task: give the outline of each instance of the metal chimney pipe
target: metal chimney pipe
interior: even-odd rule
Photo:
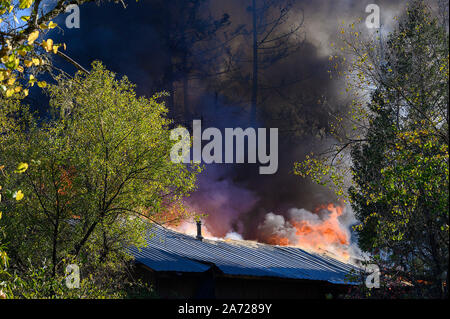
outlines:
[[[201,241],[203,238],[201,230],[202,228],[202,224],[200,220],[198,220],[196,224],[197,224],[197,234],[196,238]]]

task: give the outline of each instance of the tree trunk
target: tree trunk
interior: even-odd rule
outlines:
[[[57,258],[57,246],[58,240],[59,222],[59,215],[54,226],[53,236],[52,243],[52,276],[54,277],[56,276]]]

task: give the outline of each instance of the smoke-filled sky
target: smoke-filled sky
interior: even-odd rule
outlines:
[[[303,20],[299,35],[302,42],[298,49],[275,65],[264,70],[262,75],[260,105],[258,112],[258,125],[280,128],[279,155],[279,171],[274,175],[258,175],[258,165],[238,164],[226,164],[207,165],[198,182],[199,189],[188,199],[189,205],[196,210],[209,215],[206,221],[209,230],[216,236],[223,236],[232,231],[238,233],[246,239],[264,239],[260,232],[271,223],[294,216],[298,219],[306,216],[311,220],[316,220],[310,215],[318,205],[332,202],[334,198],[331,192],[292,174],[293,163],[303,159],[306,153],[321,149],[324,140],[317,138],[319,130],[328,133],[330,118],[319,102],[324,96],[337,108],[346,108],[345,103],[338,98],[343,85],[339,80],[331,79],[326,71],[330,69],[329,55],[333,53],[331,43],[337,42],[338,29],[344,20],[347,24],[367,16],[365,9],[369,3],[380,5],[381,23],[386,31],[392,26],[393,17],[400,13],[406,2],[401,0],[313,0],[295,0],[293,4],[285,30]],[[100,6],[89,4],[81,7],[80,29],[66,29],[58,35],[68,46],[66,53],[86,68],[93,60],[100,60],[110,69],[120,75],[125,75],[137,85],[137,93],[149,96],[159,89],[167,89],[163,82],[167,77],[168,57],[178,54],[173,46],[168,45],[167,8],[183,1],[170,1],[150,0],[137,2],[129,0],[126,10],[119,4],[105,3]],[[250,64],[245,62],[251,49],[249,38],[245,36],[238,36],[227,44],[228,48],[216,52],[217,58],[208,60],[212,69],[221,69],[226,58],[240,54],[242,58],[232,75],[213,78],[209,77],[190,79],[189,97],[191,118],[183,118],[180,122],[201,116],[204,127],[248,127],[248,113]],[[202,48],[212,47],[229,36],[242,24],[246,30],[251,30],[251,19],[247,7],[251,5],[251,0],[209,0],[201,13],[219,19],[227,13],[230,24],[217,31],[217,38],[205,41]],[[182,103],[181,74],[179,78],[175,78],[173,87],[177,102]],[[340,219],[346,227],[354,221],[350,209],[346,209]],[[192,56],[193,66],[204,64],[205,56]],[[76,70],[62,60],[54,61],[72,73]],[[277,90],[280,84],[294,82]],[[63,25],[64,14],[59,23]],[[172,21],[179,19],[175,14]],[[171,116],[177,113],[171,110]]]

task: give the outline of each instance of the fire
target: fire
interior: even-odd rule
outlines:
[[[304,243],[307,245],[319,246],[324,244],[328,246],[331,245],[349,245],[349,237],[345,229],[342,229],[338,217],[342,215],[343,208],[339,206],[335,206],[334,204],[328,204],[330,205],[320,207],[319,210],[324,209],[330,212],[328,219],[324,220],[321,224],[313,225],[307,221],[293,221],[292,223],[296,228],[300,243]]]
[[[316,217],[320,213],[325,213],[322,218],[311,218],[307,219],[291,214],[291,218],[280,227],[276,229],[273,228],[272,234],[266,237],[266,241],[271,244],[283,246],[292,246],[321,253],[326,253],[345,261],[349,259],[350,255],[348,250],[350,242],[350,236],[348,231],[341,223],[338,218],[342,215],[344,207],[331,203],[319,206],[315,211]],[[263,230],[268,231],[267,227]]]
[[[347,226],[343,225],[339,219],[342,215],[344,211],[344,206],[332,203],[324,205],[320,205],[312,212],[302,209],[291,209],[287,217],[271,213],[267,214],[264,223],[260,224],[258,228],[258,241],[274,245],[296,247],[313,252],[327,254],[333,257],[346,262],[350,260],[350,233]],[[180,223],[172,224],[165,224],[171,229],[192,236],[196,236],[197,232],[196,224],[193,220],[185,221]],[[209,239],[219,239],[213,228],[208,230],[208,223],[204,221],[202,229],[202,236]],[[178,215],[171,212],[171,217]],[[228,235],[223,238],[222,239],[228,238]]]
[[[267,241],[267,243],[274,245],[285,246],[289,246],[289,239],[284,237],[272,236],[270,236]]]

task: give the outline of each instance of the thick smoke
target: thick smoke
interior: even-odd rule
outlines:
[[[187,201],[189,206],[195,213],[207,213],[206,223],[213,232],[215,236],[224,237],[230,230],[234,229],[240,233],[244,231],[244,225],[238,221],[240,217],[251,212],[251,211],[258,201],[256,194],[252,191],[246,188],[234,183],[226,169],[222,169],[218,166],[208,166],[199,178],[198,183],[199,190],[191,195]]]
[[[351,257],[360,257],[361,253],[355,244],[352,244],[351,239],[350,226],[355,223],[354,216],[350,209],[343,206],[330,204],[321,206],[313,212],[304,209],[290,208],[285,216],[272,213],[268,213],[263,221],[258,227],[261,241],[267,242],[272,244],[296,246],[318,252],[331,253],[340,259],[347,260]]]
[[[262,231],[263,236],[267,236],[266,240],[270,240],[270,237],[275,236],[278,238],[284,238],[287,240],[287,244],[296,243],[297,241],[297,232],[296,228],[289,223],[285,218],[285,217],[281,215],[277,215],[271,212],[266,215],[263,223],[257,228]]]
[[[337,41],[337,30],[343,20],[350,22],[366,16],[365,9],[366,5],[373,2],[380,5],[383,25],[388,25],[392,17],[404,5],[405,1],[363,1],[355,0],[325,1],[300,1],[295,1],[293,9],[295,19],[303,11],[305,19],[302,30],[305,40],[300,50],[273,68],[266,70],[265,79],[268,84],[278,85],[284,76],[289,75],[296,80],[296,85],[284,87],[283,92],[274,92],[264,95],[264,109],[260,114],[260,126],[280,127],[279,156],[279,171],[274,175],[259,175],[257,165],[208,165],[199,179],[197,191],[187,200],[187,204],[196,212],[208,214],[206,225],[212,236],[252,239],[268,241],[267,234],[273,234],[286,239],[295,246],[299,240],[297,226],[303,222],[316,226],[329,220],[330,212],[314,211],[319,205],[332,202],[336,200],[331,192],[292,174],[293,163],[303,159],[307,153],[320,150],[325,144],[318,137],[317,131],[327,135],[331,118],[318,101],[325,97],[332,102],[334,108],[346,108],[339,100],[339,84],[328,77],[330,44]],[[168,57],[172,52],[166,45],[164,35],[154,23],[159,14],[159,9],[152,5],[156,1],[129,1],[126,10],[116,4],[106,3],[100,7],[89,4],[81,8],[81,29],[64,30],[64,40],[69,46],[67,53],[82,65],[87,66],[94,60],[99,59],[110,69],[122,75],[127,75],[137,86],[137,93],[149,96],[161,88],[160,81],[167,66]],[[246,108],[231,101],[230,97],[215,97],[213,92],[209,92],[207,81],[198,81],[190,93],[193,114],[202,118],[204,127],[248,127],[248,113]],[[249,23],[247,8],[252,2],[243,0],[216,1],[210,0],[210,8],[213,15],[229,14],[232,27]],[[338,219],[338,226],[342,228],[350,243],[352,237],[348,227],[356,221],[347,207]],[[295,104],[283,98],[283,93],[295,99]],[[238,38],[236,46],[247,44],[243,38]],[[65,69],[72,68],[64,64]],[[291,207],[303,207],[298,210]]]

